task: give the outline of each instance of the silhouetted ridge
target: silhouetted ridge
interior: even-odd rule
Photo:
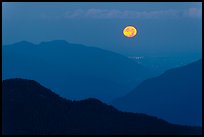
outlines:
[[[94,103],[101,104],[103,103],[99,100],[95,98],[87,98],[89,99],[79,100],[82,102],[89,104],[94,104],[92,103],[96,104]]]
[[[119,109],[124,111],[133,112],[138,112],[160,117],[161,118],[167,120],[172,123],[187,125],[202,126],[202,59],[191,63],[187,65],[169,70],[157,77],[152,78],[145,80],[140,84],[131,92],[125,96],[114,101],[112,104]]]
[[[4,88],[9,89],[11,89],[10,92],[14,92],[16,91],[12,89],[19,89],[17,88],[23,89],[16,92],[22,92],[17,94],[31,95],[35,95],[35,96],[37,95],[47,97],[53,97],[58,98],[59,96],[55,93],[51,91],[51,90],[44,87],[37,82],[33,80],[27,80],[19,78],[15,78],[17,79],[12,79],[4,80],[3,82]],[[12,87],[9,86],[12,85]]]
[[[192,72],[192,73],[196,71],[198,71],[199,67],[201,70],[202,63],[202,59],[198,59],[200,60],[197,60],[193,62],[180,67],[175,68],[171,69],[170,69],[166,71],[161,75],[160,74],[161,78],[163,76],[167,76],[168,74],[168,76],[172,74],[173,73],[181,73],[182,74],[183,72],[184,76],[187,72],[188,70],[188,72]]]
[[[82,109],[91,110],[97,111],[98,112],[102,112],[100,113],[105,112],[119,112],[118,110],[111,106],[104,103],[97,99],[93,98],[90,98],[86,99],[77,101],[73,101],[74,105],[79,105],[83,106]]]
[[[33,134],[38,135],[49,134],[53,135],[60,134],[60,135],[67,134],[201,134],[201,128],[197,127],[190,127],[182,126],[171,124],[163,120],[153,117],[142,114],[127,113],[121,112],[112,107],[107,105],[96,99],[90,98],[85,100],[77,101],[70,101],[62,98],[58,96],[52,92],[48,89],[43,87],[35,81],[22,79],[10,79],[2,82],[3,102],[3,109],[2,113],[3,125],[3,134]],[[42,92],[44,97],[40,96]]]
[[[30,42],[26,41],[21,41],[13,44],[9,44],[9,46],[13,46],[11,45],[16,46],[33,46],[34,44]],[[7,44],[6,46],[8,46]]]
[[[23,78],[30,78],[44,84],[43,85],[52,89],[61,96],[70,99],[82,99],[90,97],[97,98],[103,101],[107,101],[125,94],[129,92],[133,87],[150,74],[150,71],[146,69],[141,65],[132,60],[127,57],[114,52],[94,47],[86,46],[87,45],[69,43],[63,40],[55,40],[53,41],[43,42],[39,44],[32,44],[32,45],[24,43],[19,43],[10,45],[2,46],[2,68],[2,79],[14,78],[18,77]],[[17,45],[19,46],[12,46]],[[116,91],[118,92],[111,92]]]

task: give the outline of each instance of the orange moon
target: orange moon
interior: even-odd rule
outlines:
[[[137,32],[137,29],[135,27],[131,26],[128,26],[124,28],[123,33],[126,37],[131,38],[135,36],[136,36]]]

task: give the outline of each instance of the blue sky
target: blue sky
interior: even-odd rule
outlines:
[[[3,44],[9,44],[24,40],[32,42],[36,44],[45,41],[60,39],[66,40],[71,43],[77,43],[89,46],[98,47],[130,56],[139,55],[162,55],[185,54],[197,54],[201,55],[202,49],[202,3],[190,2],[177,2],[173,3],[165,2],[166,3],[154,2],[145,3],[139,2],[112,2],[114,3],[106,2],[94,2],[77,2],[75,3],[71,2],[47,3],[39,2],[41,3],[9,2],[5,2],[2,5],[3,33],[2,37],[3,39]],[[128,25],[132,25],[136,27],[138,31],[138,35],[133,38],[125,38],[122,33],[123,28]]]

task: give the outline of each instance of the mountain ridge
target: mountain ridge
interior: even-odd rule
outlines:
[[[54,135],[77,134],[137,134],[201,134],[203,129],[199,127],[183,126],[179,125],[171,124],[163,120],[150,116],[143,114],[137,114],[125,112],[122,112],[109,105],[107,105],[100,101],[96,99],[90,98],[85,100],[79,101],[72,101],[62,98],[47,88],[44,87],[40,84],[32,80],[20,79],[11,79],[2,81],[3,103],[3,109],[2,113],[3,123],[3,134],[15,134],[22,135],[26,134],[41,135]],[[44,92],[47,98],[40,97],[40,92]]]
[[[179,124],[196,125],[202,125],[201,120],[202,122],[202,106],[201,108],[202,100],[202,60],[200,59],[184,66],[183,66],[169,70],[157,77],[150,78],[145,80],[129,93],[122,97],[117,99],[110,103],[120,110],[134,112],[140,112],[156,116],[160,116],[161,118],[171,122]],[[179,118],[175,118],[178,114]],[[130,105],[134,103],[136,105]],[[161,106],[160,108],[160,104],[164,104]],[[184,117],[182,115],[185,113]]]
[[[69,98],[76,99],[81,99],[91,97],[97,98],[106,101],[110,100],[114,98],[125,94],[143,79],[149,75],[150,71],[127,57],[114,52],[94,47],[90,47],[79,44],[72,44],[65,41],[59,40],[54,40],[56,41],[43,42],[39,44],[34,44],[31,46],[25,42],[21,42],[16,44],[6,45],[2,46],[2,68],[2,78],[5,79],[18,77],[19,78],[33,79],[37,81],[50,88],[62,96]],[[74,91],[76,92],[65,93],[66,90]],[[55,79],[51,79],[50,76],[55,77]],[[112,91],[118,91],[113,94]],[[98,90],[97,93],[91,91],[95,91]],[[68,83],[69,85],[65,84]]]

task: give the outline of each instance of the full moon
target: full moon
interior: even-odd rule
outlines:
[[[136,28],[132,26],[128,26],[124,28],[123,33],[126,37],[130,38],[136,36],[137,32]]]

